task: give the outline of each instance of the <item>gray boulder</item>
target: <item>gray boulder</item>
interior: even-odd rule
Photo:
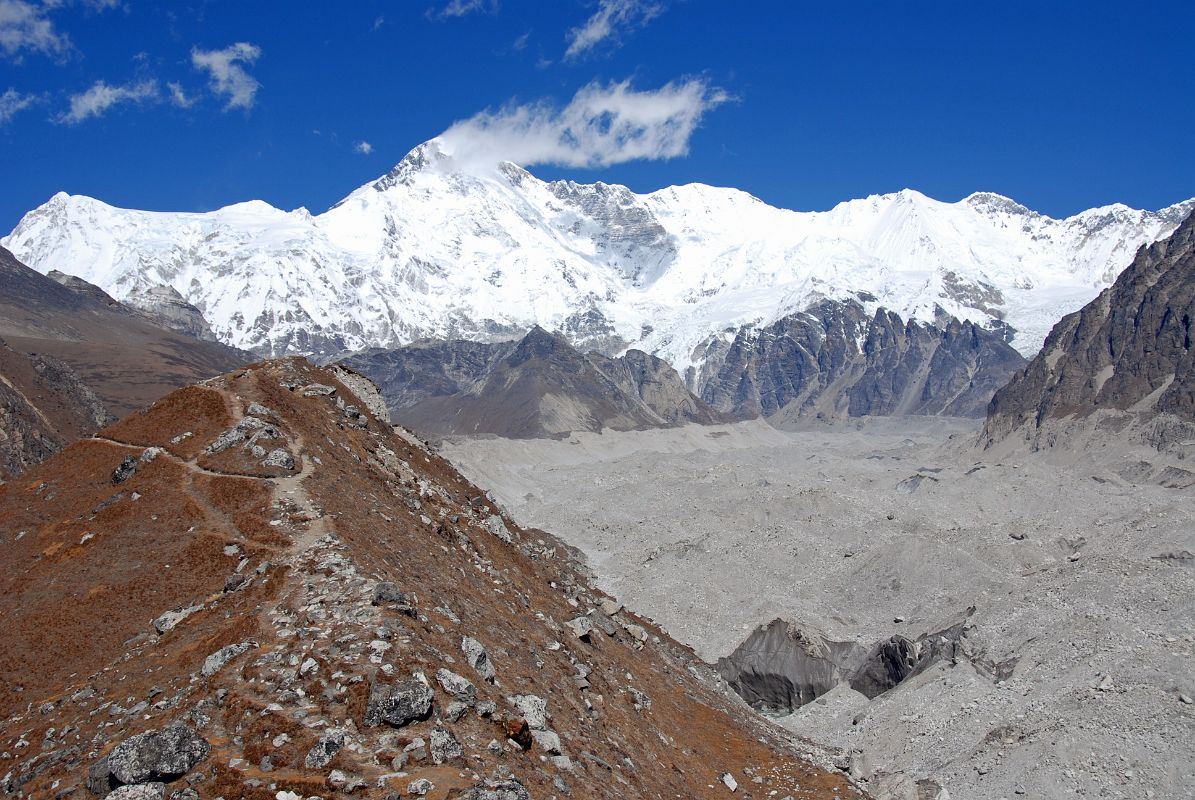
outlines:
[[[307,769],[318,770],[328,765],[336,754],[344,746],[346,735],[343,730],[329,730],[324,733],[316,744],[310,749],[305,758],[304,765]]]
[[[430,713],[434,693],[430,687],[418,680],[411,679],[393,684],[375,684],[371,689],[364,718],[364,725],[371,726],[386,723],[395,727],[401,727],[413,721],[426,718]]]
[[[210,751],[210,745],[196,730],[184,724],[175,724],[159,730],[152,730],[132,737],[119,744],[109,755],[107,761],[112,776],[121,784],[136,784],[151,781],[169,781],[181,776],[205,759]]]
[[[444,729],[438,728],[432,731],[430,749],[433,762],[438,765],[463,755],[463,748],[461,744],[451,732]]]
[[[449,694],[459,701],[471,705],[476,701],[476,686],[464,677],[446,669],[442,668],[437,671],[436,676],[437,681],[445,692]]]
[[[484,646],[475,639],[467,636],[462,639],[462,649],[467,663],[487,681],[492,682],[496,676],[495,669]]]
[[[201,667],[201,674],[205,677],[210,677],[219,671],[232,660],[242,654],[255,645],[247,641],[226,646],[208,656]]]
[[[531,800],[531,796],[525,787],[516,778],[498,781],[488,781],[477,784],[460,795],[458,800]]]
[[[165,784],[158,782],[122,786],[107,795],[108,800],[165,800]]]

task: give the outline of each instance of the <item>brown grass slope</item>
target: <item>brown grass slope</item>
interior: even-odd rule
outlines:
[[[406,796],[411,780],[430,779],[432,800],[456,797],[489,777],[514,774],[533,798],[718,798],[729,795],[719,775],[735,774],[739,797],[831,798],[856,793],[843,777],[811,766],[800,757],[803,745],[746,710],[692,654],[646,620],[612,607],[584,580],[567,549],[546,532],[518,529],[446,462],[413,438],[384,424],[381,400],[360,375],[289,359],[256,365],[177,392],[68,449],[0,489],[0,613],[7,631],[0,655],[0,720],[0,789],[20,797],[86,796],[87,769],[131,735],[178,721],[192,725],[211,745],[211,754],[167,788],[167,796],[190,784],[201,798],[275,798],[278,792],[343,797],[345,777],[363,782],[352,797]],[[429,717],[398,728],[366,725],[363,716],[371,687],[422,674],[436,691]],[[506,737],[524,718],[511,699],[519,694],[543,697],[564,758],[535,741],[526,750]],[[444,667],[474,682],[478,701],[494,701],[497,711],[484,716],[479,703],[457,720],[434,674]],[[419,738],[429,741],[435,728],[451,732],[463,750],[439,763],[415,746],[404,765],[393,761]],[[347,745],[322,767],[304,766],[311,747],[331,728],[344,731]],[[461,653],[465,635],[481,641],[497,671],[494,682],[485,681]],[[390,580],[409,596],[410,611],[370,602],[377,582]],[[201,672],[206,657],[235,642],[247,648],[210,674]],[[175,626],[158,634],[151,622],[172,608],[189,610]],[[582,641],[565,624],[581,615],[599,625]],[[267,466],[276,451],[292,457],[294,466]]]

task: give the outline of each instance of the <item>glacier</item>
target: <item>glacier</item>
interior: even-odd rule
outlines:
[[[95,284],[119,300],[135,303],[154,287],[169,287],[200,310],[220,341],[269,356],[297,353],[327,357],[370,347],[394,347],[424,338],[510,339],[534,325],[564,333],[573,343],[616,355],[632,346],[660,356],[686,375],[709,343],[751,326],[762,327],[826,299],[852,300],[931,324],[950,316],[1000,330],[1022,354],[1033,355],[1057,320],[1091,300],[1130,262],[1138,248],[1168,235],[1195,207],[1195,198],[1154,212],[1113,204],[1055,220],[993,193],[977,193],[951,204],[908,190],[843,202],[828,211],[800,212],[773,207],[743,191],[692,183],[639,195],[620,185],[546,182],[508,161],[484,170],[463,167],[440,139],[416,147],[390,173],[354,191],[323,214],[281,210],[257,200],[200,214],[118,209],[93,198],[60,193],[26,215],[0,243],[40,273],[58,269]]]

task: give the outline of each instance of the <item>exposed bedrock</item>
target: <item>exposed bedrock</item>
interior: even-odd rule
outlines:
[[[830,640],[814,629],[781,619],[758,628],[729,656],[718,660],[716,667],[725,680],[750,706],[763,713],[776,716],[788,714],[839,685],[846,685],[872,700],[939,661],[969,660],[979,671],[995,680],[1007,679],[1015,665],[1015,659],[998,664],[987,661],[970,639],[972,629],[967,620],[975,611],[973,607],[963,612],[960,619],[941,629],[912,638],[898,633],[869,645],[857,642]]]

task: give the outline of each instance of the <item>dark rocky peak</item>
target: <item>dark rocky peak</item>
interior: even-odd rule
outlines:
[[[537,325],[526,334],[505,362],[509,367],[517,367],[533,359],[552,360],[563,363],[578,363],[583,360],[582,356],[564,337],[550,332]]]
[[[1192,346],[1192,322],[1195,318],[1195,214],[1190,214],[1168,239],[1141,248],[1130,266],[1109,287],[1084,308],[1064,318],[1053,328],[1038,356],[995,395],[989,408],[985,434],[989,443],[1004,438],[1015,429],[1026,428],[1031,440],[1048,421],[1072,416],[1085,417],[1097,411],[1129,412],[1141,420],[1168,413],[1188,423],[1195,422],[1195,350]]]

